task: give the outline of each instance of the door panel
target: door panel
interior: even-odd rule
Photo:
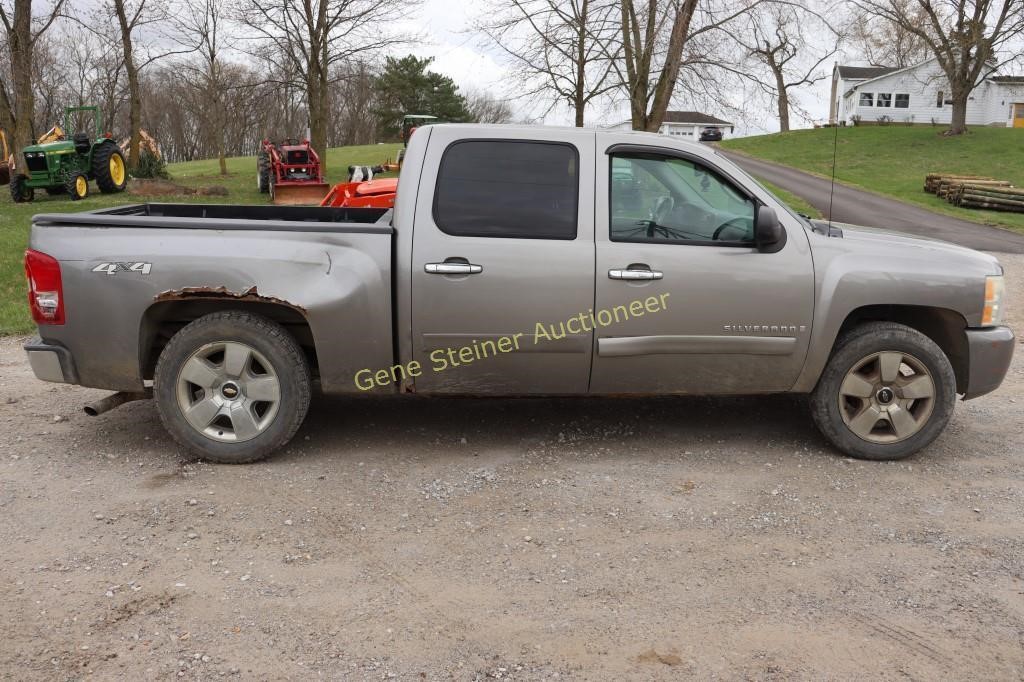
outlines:
[[[597,327],[591,386],[591,393],[741,393],[787,391],[796,381],[806,352],[813,309],[813,270],[805,233],[789,214],[782,215],[787,234],[787,244],[776,253],[763,253],[743,242],[752,237],[754,207],[733,196],[746,190],[727,175],[692,160],[673,171],[685,180],[677,189],[675,176],[660,173],[666,185],[650,181],[641,164],[613,167],[606,155],[597,171],[596,242],[596,310],[636,309],[635,301],[663,300],[665,304],[637,315],[613,317],[612,324]],[[621,280],[609,274],[627,268],[660,272],[661,278],[646,280]],[[673,196],[672,209],[665,209],[659,193]],[[612,232],[618,238],[650,241],[610,241]]]
[[[496,147],[464,147],[448,154],[462,165],[462,175],[450,176],[443,170],[439,192],[438,169],[446,152],[465,132],[454,126],[438,126],[432,130],[424,169],[417,198],[412,266],[413,356],[424,367],[415,384],[417,392],[469,394],[570,394],[587,392],[592,351],[592,333],[577,325],[560,335],[559,324],[592,308],[594,297],[593,191],[594,183],[594,133],[537,130],[534,140],[541,143],[570,143],[576,157],[574,170],[579,191],[575,220],[575,239],[554,238],[564,227],[550,222],[566,211],[566,193],[543,185],[555,176],[549,167],[538,168],[536,181],[510,182],[517,164],[527,164],[529,155],[500,139],[501,128],[478,139],[503,143]],[[555,324],[555,340],[537,336],[537,325]],[[495,200],[500,202],[503,218],[491,221]],[[479,266],[473,271],[446,272],[454,265]],[[561,153],[555,153],[547,164],[563,164]],[[505,237],[510,225],[522,236]],[[478,150],[490,150],[488,159],[477,157]],[[496,198],[490,185],[500,187],[501,196]],[[531,233],[548,238],[528,238]]]

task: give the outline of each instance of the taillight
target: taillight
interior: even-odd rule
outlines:
[[[59,262],[47,254],[28,249],[25,254],[25,268],[29,286],[29,302],[32,316],[37,324],[62,325],[65,321],[61,272]]]

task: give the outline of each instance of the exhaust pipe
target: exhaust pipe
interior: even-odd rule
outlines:
[[[87,404],[83,408],[86,414],[94,417],[109,411],[126,403],[141,400],[152,398],[151,392],[118,392],[109,395],[106,397]]]

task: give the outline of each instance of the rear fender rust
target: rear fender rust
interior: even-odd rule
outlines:
[[[258,292],[257,287],[254,285],[242,291],[232,291],[223,286],[217,287],[187,287],[158,293],[153,299],[154,303],[173,301],[195,300],[199,299],[212,300],[227,300],[245,302],[271,303],[286,306],[295,310],[305,316],[307,312],[305,308],[283,299],[272,296],[262,295]]]

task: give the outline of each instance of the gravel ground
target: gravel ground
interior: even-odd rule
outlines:
[[[86,418],[79,406],[103,392],[37,383],[23,359],[19,339],[0,339],[0,678],[7,679],[503,679],[823,679],[1024,679],[1024,414],[1024,353],[1018,351],[1010,375],[998,393],[958,406],[949,430],[928,450],[900,464],[853,461],[828,450],[798,398],[484,401],[426,399],[318,400],[291,448],[268,461],[250,466],[215,466],[191,460],[164,433],[151,403],[134,403],[97,418]],[[1008,270],[1011,324],[1024,330],[1024,256],[1001,255]]]

